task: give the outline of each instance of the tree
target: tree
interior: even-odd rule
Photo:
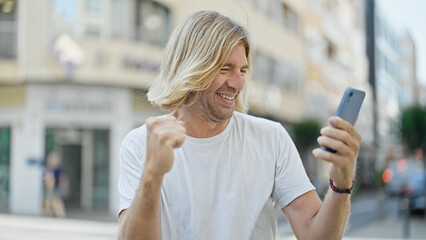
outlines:
[[[320,135],[320,125],[318,121],[314,120],[304,120],[304,121],[294,124],[293,129],[293,130],[295,137],[295,143],[297,147],[301,150],[304,150],[311,147],[312,145],[317,143],[316,141],[318,136]]]
[[[318,146],[317,139],[320,134],[320,129],[321,127],[319,122],[315,120],[305,120],[298,123],[293,124],[294,141],[304,163],[305,169],[312,180],[312,178],[317,179],[317,161],[313,156],[311,152],[313,150],[314,146]]]
[[[423,153],[423,177],[426,172],[426,158],[425,154],[426,150],[426,108],[422,108],[419,106],[414,106],[404,110],[401,117],[401,127],[400,131],[403,143],[404,143],[408,151],[411,153],[420,148]],[[426,196],[426,192],[424,192],[425,198]],[[426,201],[425,204],[425,210],[426,208]],[[426,210],[424,213],[426,214]]]
[[[404,143],[407,150],[412,153],[419,148],[423,150],[423,153],[425,153],[426,147],[426,108],[422,108],[419,106],[414,106],[404,110],[401,116],[401,126],[400,131],[403,143]],[[424,167],[426,167],[426,156],[423,157]]]

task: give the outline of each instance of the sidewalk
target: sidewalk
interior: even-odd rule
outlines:
[[[410,221],[409,227],[409,238],[403,238],[403,219],[394,217],[376,221],[372,224],[352,231],[348,231],[345,235],[344,240],[382,240],[389,239],[396,240],[411,239],[422,240],[426,240],[426,219],[418,217],[412,217]],[[297,240],[292,234],[287,234],[289,235],[278,236],[277,240]]]
[[[349,231],[345,236],[352,237],[356,237],[356,239],[403,239],[403,227],[404,221],[402,217],[399,218],[395,216],[396,217],[392,217],[376,221],[372,224],[361,228],[355,231]],[[409,224],[409,239],[417,239],[426,240],[426,218],[422,218],[418,216],[411,216]]]
[[[103,222],[69,219],[32,216],[24,216],[16,215],[0,214],[0,240],[52,240],[56,239],[67,240],[113,240],[117,239],[118,223],[108,222]]]
[[[118,227],[118,222],[105,222],[82,220],[56,218],[33,216],[25,216],[4,214],[0,214],[0,240],[52,240],[56,239],[67,240],[110,240],[117,239]],[[389,218],[381,221],[377,221],[372,224],[361,228],[355,231],[349,231],[343,239],[346,240],[383,240],[387,239],[402,240],[402,219],[394,218]],[[410,224],[410,239],[426,240],[426,219],[422,218],[412,218]],[[290,232],[285,235],[278,235],[277,240],[297,240]]]

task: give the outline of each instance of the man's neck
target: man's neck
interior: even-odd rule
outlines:
[[[220,133],[225,130],[229,123],[229,119],[220,122],[210,121],[203,118],[189,110],[184,108],[180,108],[173,112],[173,116],[174,116],[179,120],[184,122],[186,130],[186,135],[197,138],[205,138],[212,137]]]

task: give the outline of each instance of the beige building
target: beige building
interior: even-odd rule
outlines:
[[[42,214],[43,198],[43,173],[45,157],[50,151],[58,152],[62,159],[62,167],[68,175],[71,191],[65,202],[69,211],[89,210],[99,210],[115,214],[118,207],[117,181],[119,174],[119,149],[121,140],[129,130],[143,123],[148,116],[162,114],[147,103],[144,95],[149,84],[155,77],[159,67],[164,46],[173,27],[187,14],[198,9],[213,9],[221,11],[246,25],[252,36],[254,63],[253,80],[249,82],[249,98],[252,113],[273,118],[287,124],[303,119],[305,66],[305,50],[301,15],[305,7],[302,1],[282,1],[278,0],[260,1],[201,1],[95,0],[13,0],[0,2],[0,197],[0,211],[24,214]]]
[[[355,127],[362,137],[362,149],[358,161],[360,172],[370,172],[366,177],[374,182],[374,171],[371,145],[373,141],[372,124],[372,91],[367,81],[368,77],[367,59],[365,53],[365,38],[362,5],[361,1],[307,0],[307,9],[304,15],[304,31],[306,42],[307,70],[306,74],[304,114],[305,118],[319,119],[325,125],[328,117],[334,114],[346,88],[351,87],[361,89],[366,92],[366,98],[361,109],[360,116]],[[307,165],[309,171],[318,173],[311,174],[319,178],[319,182],[326,183],[328,176],[328,164],[318,161],[312,157]]]

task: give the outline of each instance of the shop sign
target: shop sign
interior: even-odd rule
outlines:
[[[156,73],[158,72],[160,67],[160,63],[157,62],[150,59],[140,59],[133,57],[128,56],[124,56],[124,57],[121,62],[123,63],[121,64],[124,69],[130,70],[134,70],[152,72]]]
[[[74,112],[95,113],[109,113],[112,111],[112,107],[110,103],[106,102],[87,102],[82,100],[78,101],[71,101],[55,99],[50,99],[46,101],[45,106],[45,110],[49,112],[56,112],[60,113],[69,112]]]

